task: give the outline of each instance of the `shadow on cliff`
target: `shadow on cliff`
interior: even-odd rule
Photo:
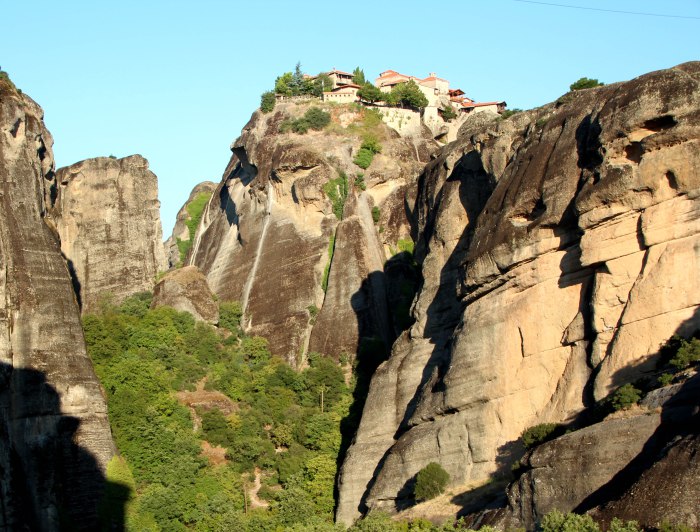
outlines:
[[[438,393],[444,390],[443,378],[451,360],[450,339],[461,318],[463,307],[461,300],[460,276],[472,238],[477,218],[483,209],[495,186],[496,178],[486,172],[477,153],[472,151],[463,156],[455,165],[429,209],[421,240],[417,242],[415,259],[412,254],[407,257],[396,257],[388,262],[384,272],[393,267],[392,260],[409,258],[416,271],[415,286],[411,293],[411,300],[421,291],[423,281],[419,271],[428,252],[430,236],[435,234],[438,214],[452,189],[457,186],[460,200],[470,222],[461,235],[451,254],[440,271],[438,290],[426,310],[426,320],[423,336],[434,346],[422,371],[420,381],[404,412],[403,417],[394,436],[396,440],[410,428],[409,421],[415,412],[428,381],[435,382],[430,392]],[[385,350],[381,357],[371,350],[365,354],[361,343],[358,353],[358,381],[352,415],[352,429],[345,432],[338,464],[341,465],[359,423],[372,376],[381,362],[385,361],[389,353]],[[403,331],[409,329],[413,322],[413,317],[401,318],[404,309],[389,297],[388,305],[393,312],[396,337]],[[368,510],[367,498],[391,450],[387,450],[377,465],[359,504],[359,509],[363,514]],[[401,508],[412,505],[415,476],[406,482],[397,495],[396,507]],[[408,215],[411,220],[413,241],[417,240],[417,214],[420,202],[428,203],[429,199],[418,196],[413,212]],[[429,172],[438,170],[443,162],[439,160],[419,177],[418,190],[425,190]],[[365,336],[362,318],[358,315],[361,338]]]
[[[75,434],[80,431],[80,420],[61,413],[60,397],[41,371],[26,369],[18,369],[0,362],[0,408],[3,414],[0,426],[0,439],[3,443],[3,455],[0,459],[0,530],[103,530],[118,531],[124,529],[126,501],[131,497],[130,488],[121,484],[107,481],[93,455],[74,443]]]
[[[623,495],[640,477],[647,470],[660,458],[664,455],[673,442],[685,436],[700,434],[700,374],[696,374],[681,384],[672,396],[662,405],[660,425],[646,442],[638,455],[632,460],[607,483],[586,498],[575,510],[578,513],[586,512],[616,499]],[[657,377],[668,368],[668,358],[662,345],[655,358],[657,359],[656,370],[648,371],[649,365],[641,362],[637,366],[643,376],[632,383],[644,393],[654,389]],[[693,336],[700,339],[700,330],[695,328],[700,324],[700,309],[697,309],[693,316],[678,327],[676,333],[690,338],[689,330],[695,330]],[[629,371],[624,368],[613,375],[612,380],[618,387],[629,380]]]

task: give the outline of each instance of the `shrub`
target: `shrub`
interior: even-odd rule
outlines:
[[[506,119],[520,112],[522,112],[522,110],[518,108],[516,108],[512,110],[508,109],[504,111],[500,115],[502,119]]]
[[[610,403],[613,410],[616,411],[628,409],[639,401],[641,397],[641,391],[633,386],[632,384],[626,384],[616,390],[612,396]]]
[[[373,152],[365,148],[361,148],[358,152],[353,161],[356,165],[363,169],[367,169],[370,166],[374,156]]]
[[[275,94],[273,91],[267,91],[261,94],[261,101],[260,108],[263,113],[269,113],[274,109],[276,101]]]
[[[689,341],[682,339],[676,353],[670,361],[670,364],[678,370],[685,369],[695,362],[700,361],[700,341],[696,338],[691,338]]]
[[[602,86],[605,84],[600,82],[596,79],[590,79],[586,77],[583,77],[578,80],[570,85],[570,90],[573,91],[591,88]]]
[[[355,186],[362,190],[366,190],[366,184],[364,180],[364,174],[360,173],[359,172],[356,176],[354,183]]]
[[[348,193],[348,179],[346,173],[339,169],[339,177],[331,180],[324,184],[322,188],[333,206],[333,211],[338,220],[342,219],[344,206]]]
[[[375,224],[379,221],[381,213],[379,207],[375,206],[372,209],[372,217]]]
[[[295,119],[285,119],[280,125],[280,132],[285,133],[292,131],[299,134],[303,134],[307,133],[309,129],[318,130],[324,129],[330,122],[330,114],[317,107],[312,107],[306,111],[303,117]]]
[[[330,114],[324,111],[317,107],[312,107],[305,112],[304,119],[308,122],[309,128],[316,130],[321,130],[329,124],[331,119]]]
[[[569,513],[565,514],[557,510],[553,510],[544,516],[540,525],[541,532],[599,532],[600,530],[598,526],[589,515],[580,515],[573,513]]]
[[[368,134],[363,139],[360,149],[365,149],[375,154],[381,153],[382,149],[381,143],[379,141],[374,135]]]
[[[674,377],[673,374],[667,372],[665,373],[664,373],[658,377],[658,383],[661,387],[668,386],[672,382]]]
[[[414,81],[411,80],[407,82],[400,83],[394,86],[389,94],[387,94],[385,100],[390,105],[395,105],[406,106],[418,109],[426,108],[429,102],[426,97]]]
[[[450,479],[449,475],[439,463],[431,462],[417,473],[414,491],[415,498],[418,500],[428,500],[434,498],[442,493]]]
[[[616,517],[612,519],[612,520],[608,529],[608,532],[640,532],[639,524],[635,521],[628,521],[626,522]]]
[[[236,301],[232,301],[230,302],[224,302],[219,304],[219,326],[227,329],[231,332],[235,334],[240,331],[240,322],[242,315],[242,307],[240,303]]]
[[[529,428],[522,432],[521,439],[526,448],[529,449],[555,438],[562,433],[562,426],[554,423],[542,423]]]
[[[457,117],[457,113],[456,112],[452,106],[448,104],[448,105],[443,106],[441,110],[441,114],[444,121],[450,121],[456,118]]]

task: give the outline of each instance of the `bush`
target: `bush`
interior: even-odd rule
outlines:
[[[374,135],[368,134],[363,139],[360,149],[365,149],[375,154],[381,153],[382,149],[381,143],[379,141]]]
[[[526,448],[529,449],[548,441],[549,441],[561,435],[563,427],[561,425],[553,423],[542,423],[529,428],[522,432],[521,439]]]
[[[500,115],[502,119],[506,119],[520,112],[522,112],[522,110],[518,108],[516,108],[512,110],[508,109],[504,111]]]
[[[610,402],[611,406],[614,411],[624,410],[628,409],[639,401],[641,397],[641,391],[633,386],[632,384],[625,384],[625,385],[616,390],[612,396]]]
[[[379,207],[375,206],[372,209],[372,217],[375,224],[379,221],[381,213]]]
[[[700,341],[696,338],[691,338],[689,341],[682,339],[676,353],[670,361],[670,364],[678,370],[684,369],[696,362],[700,361]]]
[[[263,113],[269,113],[274,109],[276,101],[275,94],[273,91],[265,91],[261,96],[261,101],[260,108]]]
[[[330,122],[330,114],[316,107],[313,107],[306,111],[303,117],[296,119],[285,119],[280,125],[280,132],[285,133],[292,131],[299,134],[303,134],[307,133],[309,129],[318,130],[324,129]]]
[[[373,152],[365,148],[361,148],[356,155],[353,161],[359,167],[366,170],[370,166],[374,156]]]
[[[372,103],[383,100],[383,94],[379,88],[374,85],[370,83],[366,83],[357,91],[357,96],[362,100]]]
[[[418,500],[428,500],[434,498],[442,493],[447,485],[450,479],[449,475],[439,463],[431,462],[417,473],[414,491],[415,498]]]
[[[219,326],[227,329],[234,334],[240,333],[240,322],[242,315],[242,307],[240,303],[236,301],[229,302],[224,302],[219,304]]]
[[[589,515],[580,515],[573,513],[569,513],[565,514],[557,510],[553,510],[543,517],[540,526],[541,532],[601,532],[598,526]]]
[[[663,387],[667,386],[672,383],[672,382],[674,378],[673,374],[666,372],[659,376],[657,380],[659,385],[659,386]]]
[[[591,88],[602,86],[605,84],[600,82],[596,79],[590,79],[586,77],[583,77],[578,80],[570,85],[570,90],[573,91]]]
[[[456,112],[452,106],[448,104],[448,105],[443,106],[441,110],[441,114],[444,121],[450,121],[456,118],[457,117],[457,113]]]
[[[329,124],[331,119],[330,114],[324,111],[317,107],[312,107],[305,112],[304,119],[308,122],[309,128],[316,130],[321,130]]]

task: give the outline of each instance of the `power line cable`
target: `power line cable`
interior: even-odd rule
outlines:
[[[646,16],[657,17],[670,18],[683,19],[700,20],[700,16],[675,15],[630,11],[605,9],[603,8],[597,8],[582,6],[570,5],[546,2],[531,0],[511,0],[517,2],[542,5],[566,8],[605,12],[623,14]]]

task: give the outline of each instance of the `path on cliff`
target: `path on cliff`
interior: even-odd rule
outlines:
[[[253,485],[249,488],[248,492],[248,496],[250,508],[265,508],[269,507],[269,503],[258,498],[258,493],[261,487],[261,471],[257,466],[255,469],[255,475]]]

